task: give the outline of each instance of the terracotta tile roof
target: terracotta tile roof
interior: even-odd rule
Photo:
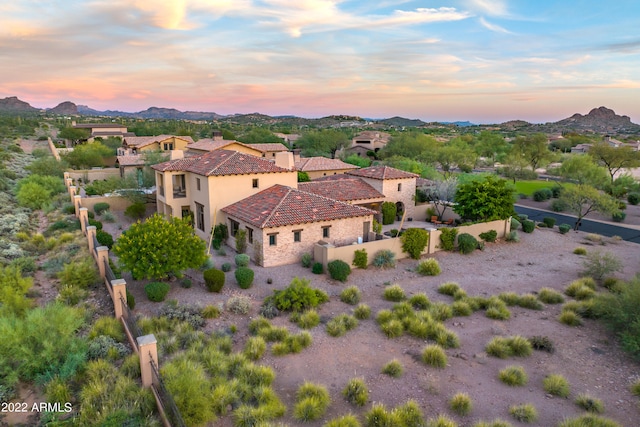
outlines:
[[[349,179],[354,179],[354,177],[350,175],[344,174],[336,174],[332,175],[329,175],[316,178],[312,179],[311,182],[324,181],[333,181]]]
[[[387,166],[370,166],[372,167],[363,168],[356,170],[347,172],[347,174],[360,177],[383,180],[388,179],[394,179],[417,178],[418,175],[397,169]]]
[[[357,169],[358,167],[354,165],[346,163],[338,159],[331,159],[323,157],[311,157],[307,158],[302,158],[294,163],[297,170],[306,172],[317,171],[337,170],[346,169]]]
[[[345,202],[372,199],[383,199],[385,196],[360,178],[347,177],[346,179],[334,180],[329,180],[306,182],[298,184],[298,189],[304,191]]]
[[[135,166],[144,165],[145,161],[142,155],[127,155],[123,156],[117,156],[117,163],[121,166]]]
[[[156,136],[128,137],[127,136],[123,142],[123,146],[126,142],[126,146],[140,148],[150,145],[154,143],[161,143],[166,140],[171,138],[175,138],[183,140],[193,144],[193,139],[189,136],[160,135]]]
[[[235,151],[227,150],[217,150],[199,155],[170,161],[154,165],[152,168],[159,171],[180,171],[189,172],[204,176],[213,176],[236,175],[259,173],[290,172],[289,170],[277,166],[272,162],[263,158]]]
[[[280,143],[257,143],[255,144],[243,144],[249,147],[253,148],[262,152],[289,151],[289,150],[284,144]]]
[[[208,139],[202,139],[196,142],[190,144],[185,148],[189,149],[205,151],[214,151],[225,147],[232,144],[246,145],[234,140],[226,140],[212,139],[206,138]]]
[[[374,215],[375,211],[317,195],[278,184],[221,209],[228,215],[261,229],[323,221],[329,221],[341,219]]]

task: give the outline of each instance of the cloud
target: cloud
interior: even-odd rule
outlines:
[[[505,16],[509,15],[507,7],[506,1],[502,0],[467,0],[466,4],[467,3],[471,9],[476,10],[482,13],[492,16]]]
[[[508,34],[513,34],[513,33],[506,29],[498,25],[490,23],[483,17],[480,17],[479,20],[482,26],[483,26],[491,31]]]

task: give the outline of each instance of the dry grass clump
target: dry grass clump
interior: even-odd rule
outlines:
[[[383,373],[392,377],[397,378],[403,375],[403,367],[400,361],[396,359],[394,359],[389,362],[383,367],[382,372]]]
[[[423,349],[422,353],[421,358],[424,363],[433,367],[440,368],[446,367],[447,363],[447,358],[446,354],[444,350],[441,346],[437,345],[428,345]]]
[[[545,391],[550,394],[556,396],[565,398],[569,396],[570,391],[570,387],[568,381],[561,375],[557,374],[553,374],[546,377],[543,381],[543,386]]]
[[[533,405],[529,404],[522,404],[520,405],[514,405],[509,408],[509,413],[517,420],[521,422],[530,423],[534,422],[538,419],[538,414],[536,409]]]
[[[602,401],[587,394],[579,394],[576,399],[575,402],[579,407],[589,412],[596,413],[600,413],[604,412],[604,405]]]
[[[456,393],[451,399],[449,403],[450,407],[456,414],[464,416],[469,414],[473,407],[473,403],[471,399],[468,394],[464,393]]]
[[[512,386],[522,386],[528,383],[528,376],[522,366],[509,366],[499,372],[499,379],[507,385]]]
[[[564,302],[564,297],[558,292],[550,288],[545,287],[540,290],[538,294],[538,299],[546,304],[558,304]]]

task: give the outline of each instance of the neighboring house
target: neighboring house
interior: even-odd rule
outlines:
[[[415,211],[415,203],[416,181],[419,176],[415,174],[407,172],[387,166],[372,166],[346,172],[348,176],[354,176],[362,179],[385,196],[385,201],[394,202],[397,207],[398,216],[401,217],[404,212],[406,212],[406,218],[413,218]]]
[[[307,173],[311,180],[325,176],[339,174],[343,174],[347,172],[358,168],[357,166],[343,162],[342,160],[336,159],[331,159],[323,157],[310,157],[306,158],[299,158],[295,160],[295,167],[298,171]]]
[[[284,140],[285,144],[292,146],[301,136],[302,135],[296,134],[295,134],[273,133],[276,135],[276,136]]]
[[[303,253],[312,253],[314,245],[321,240],[339,247],[363,240],[363,236],[368,236],[372,223],[374,211],[283,185],[278,184],[223,208],[222,211],[226,217],[230,235],[235,235],[236,230],[245,229],[247,238],[247,252],[257,264],[267,267],[290,264],[298,262]],[[234,245],[234,239],[230,237],[230,245]]]
[[[377,152],[386,146],[392,136],[386,132],[374,131],[364,131],[353,137],[350,147],[344,148],[345,155],[355,154],[361,157],[367,157],[367,153],[370,151]]]
[[[221,149],[199,155],[157,164],[151,167],[156,171],[157,211],[165,216],[193,217],[196,234],[207,241],[213,225],[224,220],[218,213],[222,208],[277,184],[297,186],[297,174],[295,170],[285,168],[278,165],[292,165],[292,160],[288,162],[286,158],[277,157],[275,162],[241,152]]]
[[[329,176],[324,179],[320,179],[310,182],[304,182],[298,183],[298,189],[304,191],[340,201],[374,210],[379,214],[381,213],[381,204],[386,199],[384,195],[362,179],[343,174]],[[380,221],[379,216],[376,220]]]
[[[232,140],[226,140],[219,138],[203,139],[186,146],[186,156],[196,155],[200,155],[205,153],[223,149],[226,150],[236,151],[258,157],[263,157],[262,151],[251,147],[238,141]]]
[[[250,147],[257,150],[261,152],[261,157],[269,159],[275,159],[277,153],[284,152],[288,152],[289,150],[284,144],[278,143],[257,143],[255,144],[244,144],[245,146]]]
[[[141,137],[133,136],[128,136],[123,139],[122,147],[118,148],[118,156],[135,155],[140,154],[144,151],[162,151],[185,150],[188,144],[193,143],[193,139],[189,136],[160,135],[156,136],[145,136]]]
[[[77,124],[74,120],[72,123],[72,128],[79,129],[88,129],[90,133],[89,142],[94,141],[96,137],[100,137],[104,139],[111,137],[116,137],[121,138],[136,135],[127,131],[127,127],[121,124],[113,123],[91,123]]]
[[[572,147],[570,152],[573,154],[580,154],[587,153],[591,147],[593,145],[591,144],[577,144],[576,146]]]

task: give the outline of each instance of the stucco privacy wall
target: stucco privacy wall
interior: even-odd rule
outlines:
[[[356,250],[366,249],[368,256],[369,265],[371,264],[375,253],[381,250],[390,250],[396,255],[396,259],[403,259],[408,257],[408,254],[402,250],[402,243],[400,238],[388,238],[390,239],[377,240],[364,243],[338,247],[328,243],[316,243],[313,249],[314,261],[323,263],[326,268],[328,262],[338,259],[346,262],[351,265]],[[479,239],[479,234],[487,231],[494,230],[497,232],[498,238],[504,238],[510,229],[510,218],[506,220],[500,220],[458,227],[458,234],[467,233]],[[441,230],[427,230],[429,233],[429,242],[422,255],[432,254],[441,250],[439,247]]]
[[[105,180],[114,177],[120,178],[120,168],[109,168],[107,169],[76,170],[67,171],[68,177],[73,179],[74,181],[78,181],[80,179],[85,183],[94,181],[99,180]]]
[[[110,210],[114,210],[123,211],[133,203],[130,200],[124,197],[117,196],[117,197],[90,196],[82,198],[82,206],[87,208],[92,211],[96,203],[107,202],[110,206]]]

